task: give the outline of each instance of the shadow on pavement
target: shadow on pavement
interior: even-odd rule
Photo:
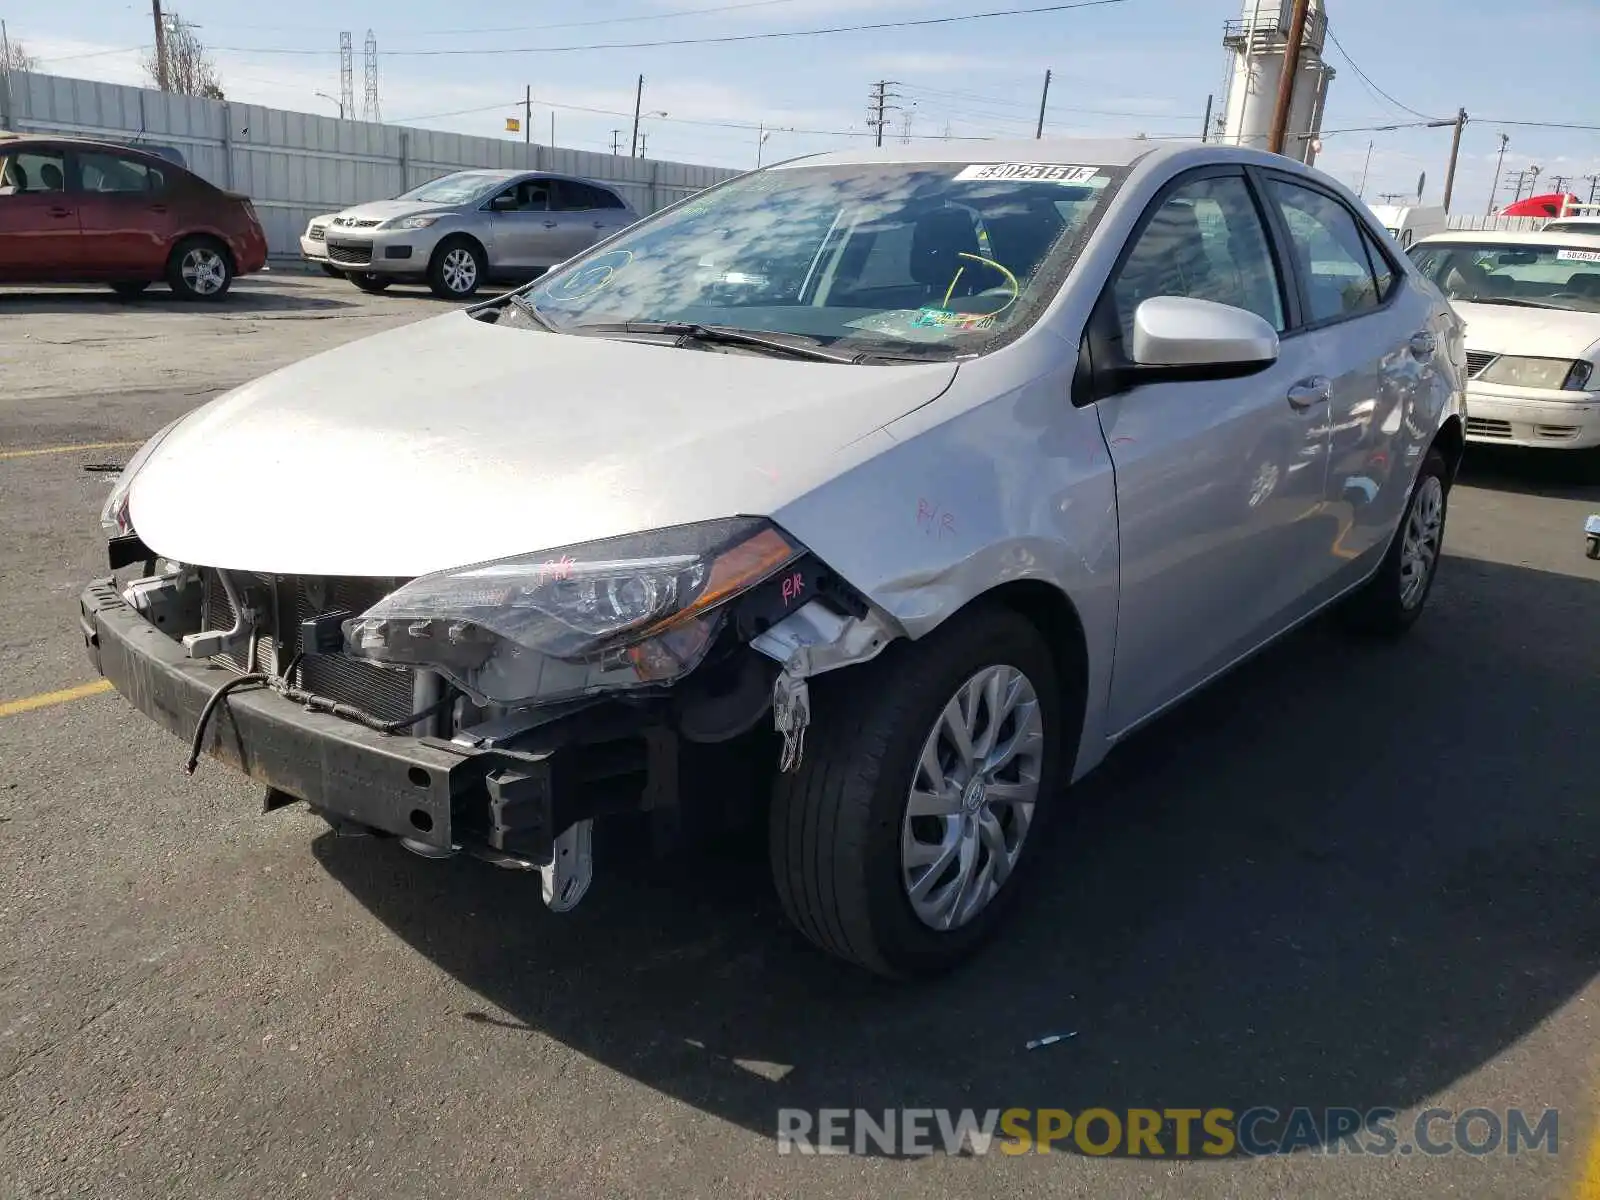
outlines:
[[[249,276],[236,281],[228,293],[217,301],[187,301],[179,299],[163,284],[155,284],[137,297],[124,299],[114,294],[108,286],[85,285],[41,287],[34,291],[11,286],[0,291],[0,316],[81,313],[108,311],[131,314],[148,311],[192,313],[198,315],[248,314],[316,310],[332,311],[356,307],[356,301],[337,298],[324,290],[306,286],[306,277]]]
[[[674,864],[598,874],[589,900],[565,918],[543,911],[537,881],[470,862],[426,863],[391,845],[319,837],[313,848],[324,867],[389,928],[500,1011],[458,1014],[514,1038],[535,1030],[697,1108],[771,1137],[779,1107],[1112,1107],[1390,1106],[1402,1110],[1501,1055],[1600,970],[1600,819],[1595,812],[1592,743],[1600,718],[1593,582],[1454,557],[1444,562],[1429,615],[1399,644],[1354,641],[1321,624],[1298,634],[1125,745],[1070,795],[1044,846],[1048,864],[997,945],[960,973],[928,986],[882,984],[814,952],[786,927],[766,877],[764,842],[750,837]],[[1026,1040],[1071,1030],[1077,1037],[1030,1053]]]
[[[1555,451],[1473,444],[1468,447],[1460,482],[1474,487],[1542,497],[1600,502],[1600,450]]]

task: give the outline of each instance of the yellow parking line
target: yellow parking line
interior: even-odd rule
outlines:
[[[43,455],[69,453],[79,451],[134,448],[143,444],[133,441],[106,442],[24,449],[18,450],[0,450],[0,460],[4,460]]]
[[[0,703],[0,718],[7,717],[103,693],[112,689],[112,685],[108,680],[102,679],[94,682],[70,688]]]
[[[1591,1132],[1585,1159],[1575,1195],[1575,1200],[1600,1200],[1600,1127]]]

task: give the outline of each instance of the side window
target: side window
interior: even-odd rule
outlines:
[[[65,191],[66,172],[64,153],[53,150],[23,150],[7,156],[0,170],[0,195],[39,194]]]
[[[1363,225],[1361,231],[1375,279],[1377,299],[1380,303],[1388,299],[1396,283],[1393,266],[1375,238]]]
[[[1285,328],[1280,282],[1262,221],[1242,176],[1205,178],[1183,184],[1170,193],[1139,235],[1112,288],[1124,339],[1131,340],[1134,312],[1144,300],[1161,296],[1199,298],[1242,308],[1261,316],[1279,332]]]
[[[509,209],[499,209],[496,211],[539,212],[547,211],[549,204],[549,184],[542,180],[526,180],[506,188],[499,196],[512,196],[516,203]]]
[[[607,207],[601,200],[601,194],[598,189],[582,183],[562,180],[553,182],[554,198],[551,207],[557,211],[587,211]]]
[[[160,190],[164,181],[160,171],[146,166],[143,162],[103,153],[79,153],[77,157],[80,190],[91,193],[130,193],[145,194]]]
[[[603,209],[624,209],[626,206],[618,196],[606,189],[596,187],[590,189],[593,194],[595,202],[595,207]]]
[[[1357,315],[1375,308],[1379,302],[1378,284],[1373,275],[1358,222],[1344,205],[1320,192],[1283,180],[1272,180],[1271,191],[1283,215],[1308,293],[1308,324]]]

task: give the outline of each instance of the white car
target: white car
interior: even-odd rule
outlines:
[[[1034,826],[1073,804],[1068,789],[1122,738],[1301,622],[1336,604],[1361,629],[1396,635],[1420,617],[1441,558],[1449,492],[1464,450],[1460,322],[1342,185],[1289,159],[1232,146],[1030,141],[838,152],[736,177],[629,227],[526,288],[318,355],[230,392],[171,425],[131,459],[103,511],[111,567],[143,571],[90,584],[81,597],[84,636],[97,668],[150,719],[190,740],[190,769],[208,752],[338,824],[393,835],[424,856],[464,853],[539,872],[547,905],[568,910],[591,883],[591,831],[614,817],[689,830],[731,814],[767,823],[776,890],[797,926],[826,950],[888,976],[946,969],[1003,927],[1018,879],[1043,857]]]
[[[313,217],[299,239],[303,258],[321,267],[325,274],[335,277],[342,277],[344,273],[331,264],[325,240],[326,230],[337,214],[329,213]]]
[[[1600,234],[1484,231],[1459,231],[1422,239],[1408,251],[1421,273],[1440,288],[1466,324],[1468,440],[1481,442],[1553,449],[1579,450],[1600,446],[1600,240]]]

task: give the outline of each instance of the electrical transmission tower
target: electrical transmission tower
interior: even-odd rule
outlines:
[[[347,31],[339,34],[340,54],[340,106],[341,114],[348,114],[353,117],[356,112],[353,87],[353,59],[352,34]]]
[[[370,28],[367,32],[364,46],[365,56],[365,86],[363,106],[363,120],[376,123],[382,122],[378,88],[378,69],[377,44],[374,32]]]
[[[875,132],[875,141],[877,146],[882,147],[884,130],[887,123],[886,113],[898,110],[899,106],[890,104],[890,100],[899,99],[899,94],[887,90],[898,85],[898,81],[879,81],[872,86],[869,99],[867,127]]]

